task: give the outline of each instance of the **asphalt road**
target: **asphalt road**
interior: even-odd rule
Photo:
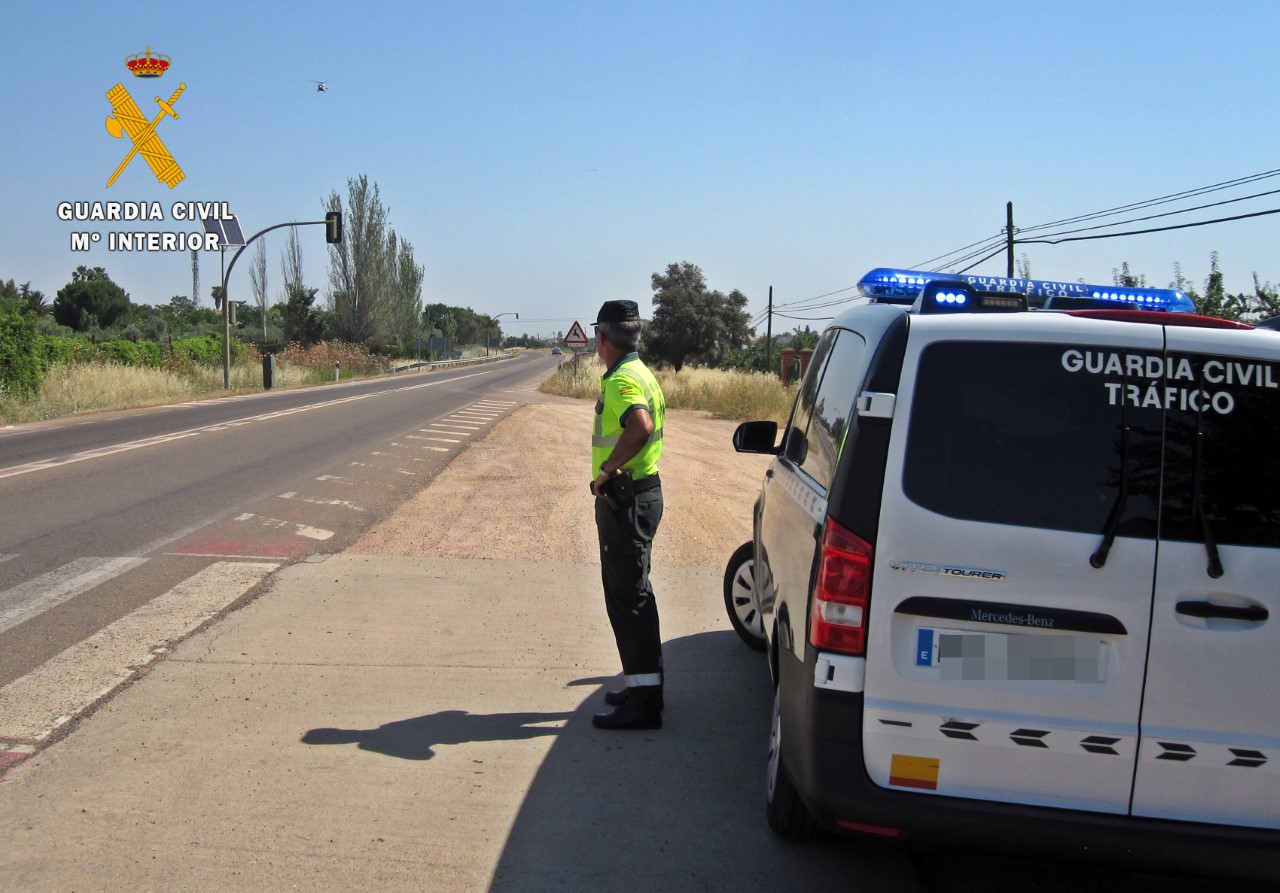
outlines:
[[[194,590],[198,596],[182,599],[189,615],[166,626],[132,622],[125,633],[129,653],[155,652],[226,607],[197,597],[214,590],[232,601],[250,594],[273,570],[315,554],[338,552],[432,478],[453,456],[518,405],[520,391],[534,388],[556,361],[547,353],[531,353],[487,364],[292,391],[282,391],[0,429],[0,631],[0,688],[178,586]],[[95,698],[112,679],[86,678],[78,684],[85,691],[50,697],[56,706],[35,717],[0,714],[0,739],[41,740]],[[123,667],[103,668],[114,678],[136,664],[136,658]]]

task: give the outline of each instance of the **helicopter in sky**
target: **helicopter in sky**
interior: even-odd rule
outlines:
[[[313,79],[312,83],[316,84],[316,88],[317,92],[327,92],[327,83],[324,81],[318,81]]]

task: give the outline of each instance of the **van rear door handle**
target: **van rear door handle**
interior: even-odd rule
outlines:
[[[1254,605],[1244,607],[1215,604],[1208,601],[1189,601],[1177,602],[1176,611],[1180,614],[1200,618],[1214,618],[1261,622],[1268,619],[1269,613],[1265,607]]]

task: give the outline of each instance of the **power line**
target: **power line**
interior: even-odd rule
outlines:
[[[800,321],[824,321],[834,319],[834,316],[809,317],[805,316],[797,316],[788,314],[780,313],[775,310],[774,315],[782,318]]]
[[[1145,217],[1135,218],[1074,230],[1055,232],[1038,239],[1027,239],[1026,235],[1057,227],[1084,222],[1220,191],[1280,175],[1280,169],[1275,169],[1111,208],[1017,229],[1012,240],[1013,244],[1047,244],[1144,234],[1263,216],[1269,212],[1241,215],[1166,227],[1127,231],[1086,237],[1068,238],[1069,234],[1109,228],[1161,217],[1175,216],[1222,205],[1261,197],[1276,193],[1264,192]],[[918,264],[914,268],[929,269],[932,264],[947,258],[951,258],[944,266],[955,268],[967,263],[959,272],[963,273],[1009,249],[1005,234],[1001,233]]]
[[[1277,169],[1205,186],[1168,195],[1129,204],[1110,209],[1050,222],[1022,229],[1027,232],[1065,225],[1166,203],[1180,199],[1213,192],[1280,175],[1280,169]]]
[[[1067,230],[1049,234],[1055,236],[1061,236],[1107,228],[1182,214],[1259,198],[1279,194],[1280,190],[1268,191],[1216,202],[1209,203],[1188,208],[1140,217],[1073,230]],[[1044,227],[1035,227],[1018,230],[1023,233],[1030,232]]]
[[[857,287],[856,285],[848,286],[829,292],[801,300],[788,304],[775,305],[775,310],[779,308],[800,309],[818,309],[804,306],[811,301],[815,301],[848,291]]]
[[[1280,209],[1276,209],[1173,225],[1090,235],[1075,234],[1178,215],[1278,194],[1280,190],[1272,190],[1206,204],[1073,230],[1065,230],[1034,239],[1018,238],[1019,234],[1029,234],[1056,227],[1085,222],[1221,191],[1280,175],[1280,168],[1085,214],[1079,215],[1015,230],[1012,244],[1056,244],[1140,235],[1223,223],[1280,213]],[[1007,251],[1009,243],[1006,233],[1002,232],[914,265],[913,269],[931,269],[933,265],[950,258],[943,266],[968,265],[954,272],[962,274]],[[812,303],[858,287],[854,285],[791,303],[774,306],[773,315],[797,321],[825,321],[834,317],[795,316],[778,310],[806,311],[826,309],[856,300],[858,296],[818,304]],[[757,326],[769,316],[767,309],[752,318],[751,327]]]
[[[1003,245],[987,255],[977,260],[973,263],[963,269],[955,271],[957,275],[962,274],[986,261],[998,256],[1006,251],[1006,246]],[[1017,244],[1016,238],[1014,243]]]
[[[1280,213],[1280,208],[1270,210],[1169,226],[1089,236],[1081,236],[1020,240],[1015,238],[1015,244],[1058,244],[1064,242],[1084,241],[1168,231],[1228,222]]]
[[[993,240],[998,240],[1003,244],[1004,237],[1003,233],[987,238],[931,259],[919,262],[911,267],[913,269],[929,269],[931,265],[939,262],[955,254],[976,248],[981,251],[986,249],[977,246],[989,246]],[[963,262],[963,258],[955,262]]]

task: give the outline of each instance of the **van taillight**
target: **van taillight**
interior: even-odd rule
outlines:
[[[821,537],[821,548],[811,616],[809,639],[814,646],[824,650],[859,656],[865,653],[866,626],[873,547],[834,521],[828,518],[824,524]]]

